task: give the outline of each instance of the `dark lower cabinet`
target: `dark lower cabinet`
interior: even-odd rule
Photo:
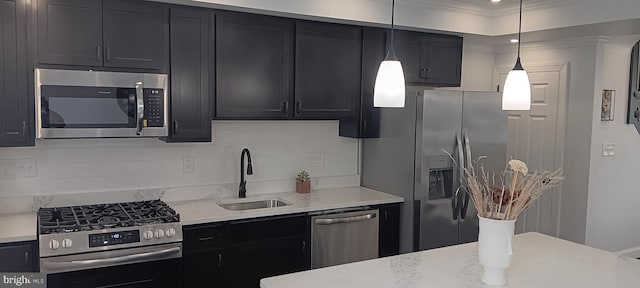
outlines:
[[[379,257],[385,257],[399,254],[400,220],[400,212],[401,204],[388,204],[378,206],[380,218],[379,221]]]
[[[166,57],[165,49],[168,32],[168,12],[165,6],[143,1],[119,0],[105,0],[103,6],[104,65],[106,67],[134,68],[139,69],[162,69]]]
[[[14,243],[0,244],[0,272],[34,272],[38,271],[38,264],[37,245],[37,241],[32,241],[28,242],[18,242]]]
[[[295,74],[295,118],[308,119],[338,119],[352,117],[357,113],[360,97],[360,87],[362,55],[362,27],[313,22],[297,22],[296,27]]]
[[[188,287],[190,286],[181,286],[182,275],[181,274],[181,259],[165,260],[157,261],[92,269],[61,273],[49,274],[47,277],[47,287],[50,288],[121,288],[165,288]],[[209,275],[202,275],[201,277],[209,277]],[[211,287],[209,286],[199,286],[202,287]]]
[[[285,119],[292,116],[293,96],[292,89],[293,55],[293,22],[283,18],[231,12],[219,12],[216,18],[216,57],[217,61],[216,70],[216,111],[215,118],[220,119]]]
[[[183,263],[183,283],[182,287],[186,288],[195,287],[214,287],[218,288],[225,287],[224,282],[224,275],[223,264],[226,259],[224,254],[226,229],[226,225],[220,224],[202,224],[204,225],[185,226],[183,229],[183,246],[184,250],[182,259]]]
[[[32,130],[34,111],[32,97],[29,96],[28,89],[26,30],[26,0],[0,0],[0,147],[7,146],[34,146],[34,135]]]
[[[168,142],[211,142],[211,128],[210,93],[213,89],[209,70],[212,64],[210,53],[212,49],[211,42],[210,23],[211,14],[205,9],[182,7],[171,8],[170,35],[171,58],[170,89],[171,93],[170,100],[170,134],[168,138]]]

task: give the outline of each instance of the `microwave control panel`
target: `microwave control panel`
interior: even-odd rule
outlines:
[[[144,113],[145,117],[146,127],[164,127],[164,89],[154,89],[146,88],[143,90],[144,104]]]

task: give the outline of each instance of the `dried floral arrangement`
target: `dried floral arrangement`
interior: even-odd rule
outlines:
[[[508,162],[504,170],[500,173],[486,172],[482,164],[483,155],[474,164],[462,169],[465,175],[461,179],[462,185],[466,187],[480,216],[487,218],[502,220],[515,220],[524,211],[535,204],[536,200],[542,196],[544,192],[558,186],[564,179],[563,173],[561,169],[552,172],[544,170],[529,172],[526,163],[520,160],[513,159]]]

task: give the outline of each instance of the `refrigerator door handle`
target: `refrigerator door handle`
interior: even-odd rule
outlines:
[[[469,137],[467,131],[463,132],[463,138],[465,149],[465,164],[466,164],[465,168],[467,169],[471,169],[470,165],[473,165],[470,143]],[[465,192],[465,194],[463,199],[460,218],[465,220],[467,212],[470,199],[469,191],[465,188],[461,189]]]
[[[458,172],[457,179],[459,183],[454,195],[452,195],[451,200],[453,220],[458,220],[458,216],[460,215],[460,210],[462,207],[460,206],[461,202],[459,198],[459,193],[463,185],[462,181],[462,177],[464,177],[464,173],[465,163],[464,155],[461,138],[459,134],[456,134],[456,144],[458,163]]]

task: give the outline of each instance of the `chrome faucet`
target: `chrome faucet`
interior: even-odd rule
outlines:
[[[242,150],[241,157],[241,168],[240,166],[241,172],[241,176],[239,188],[239,198],[246,198],[246,182],[245,177],[244,162],[244,158],[245,154],[247,155],[247,159],[248,161],[246,173],[248,175],[253,175],[253,173],[251,157],[249,149],[245,148]]]

